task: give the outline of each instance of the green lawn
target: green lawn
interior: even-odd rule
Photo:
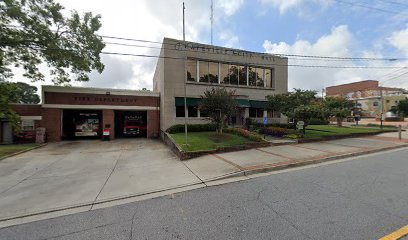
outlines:
[[[356,133],[367,133],[378,132],[378,133],[382,132],[381,128],[377,127],[358,127],[354,126],[348,127],[338,127],[334,125],[310,125],[306,127],[306,131],[305,138],[318,138],[326,136],[340,135],[344,135]]]
[[[8,155],[25,150],[27,150],[34,147],[39,146],[36,144],[21,144],[15,145],[17,144],[13,144],[11,145],[0,145],[0,158],[1,158]]]
[[[189,146],[184,145],[185,141],[185,137],[184,133],[180,133],[170,134],[171,136],[181,148],[185,151],[197,151],[212,150],[216,150],[217,148],[234,146],[241,145],[247,142],[252,142],[247,139],[243,137],[235,135],[229,134],[223,133],[225,134],[219,135],[214,132],[189,132],[188,135],[188,140]]]

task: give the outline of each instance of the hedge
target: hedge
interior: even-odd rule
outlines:
[[[259,131],[260,134],[263,134],[278,137],[282,137],[288,134],[288,129],[284,128],[274,127],[264,127],[266,128],[261,128]]]
[[[255,128],[272,127],[282,128],[289,129],[294,129],[295,127],[294,123],[274,123],[263,125],[265,124],[259,123],[252,123],[251,126],[252,124]]]
[[[259,136],[247,130],[239,128],[227,128],[222,131],[225,133],[227,133],[236,135],[244,137],[252,141],[258,142],[262,142],[263,141],[262,137]]]
[[[216,131],[217,127],[216,124],[213,124],[209,123],[207,124],[188,124],[187,127],[188,132],[201,132]],[[177,124],[168,128],[166,131],[167,132],[171,134],[184,132],[185,130],[185,125],[183,124]]]

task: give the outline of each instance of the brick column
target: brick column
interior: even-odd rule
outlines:
[[[151,110],[147,111],[147,116],[148,121],[147,124],[147,137],[150,138],[155,138],[159,137],[160,125],[160,112],[157,110]]]
[[[114,110],[103,110],[102,117],[102,130],[106,129],[110,129],[110,138],[111,140],[115,139],[115,135],[114,131],[115,127],[114,119],[115,121],[114,114]]]
[[[46,128],[47,140],[49,142],[61,141],[62,121],[61,116],[62,118],[62,110],[60,109],[48,108],[44,108],[42,111],[42,119],[39,123],[38,126]]]

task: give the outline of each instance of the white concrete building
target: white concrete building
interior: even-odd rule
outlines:
[[[153,90],[160,93],[160,127],[163,132],[172,125],[184,123],[184,91],[186,91],[188,111],[187,112],[189,124],[205,123],[209,121],[198,109],[199,101],[205,90],[215,87],[220,87],[236,91],[236,95],[240,108],[236,115],[231,117],[229,124],[234,125],[243,125],[247,118],[258,121],[262,121],[263,117],[268,116],[268,122],[284,122],[279,113],[269,113],[265,111],[266,103],[266,96],[288,92],[288,58],[264,53],[258,53],[234,49],[164,38],[153,81]]]

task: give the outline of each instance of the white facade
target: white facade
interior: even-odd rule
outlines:
[[[156,68],[153,83],[154,92],[160,92],[160,124],[162,132],[172,125],[184,123],[184,118],[179,110],[184,108],[179,105],[185,91],[188,99],[199,99],[206,89],[210,89],[214,87],[222,87],[228,90],[235,90],[236,98],[243,103],[238,114],[232,118],[232,124],[242,125],[246,118],[250,117],[259,120],[268,115],[266,111],[258,107],[266,102],[266,96],[288,92],[288,58],[262,53],[257,53],[190,42],[185,42],[173,39],[165,38],[163,44]],[[204,123],[209,120],[202,116],[200,112],[188,104],[189,108],[188,119],[188,124]],[[278,116],[273,116],[270,112],[269,121],[279,122],[283,119]]]

